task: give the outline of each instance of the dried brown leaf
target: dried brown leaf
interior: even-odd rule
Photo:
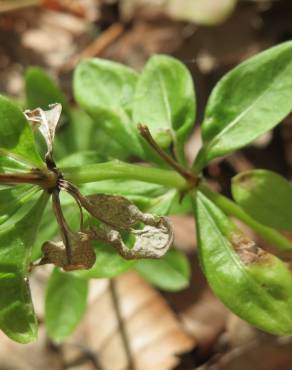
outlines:
[[[87,197],[83,197],[76,189],[74,191],[83,207],[94,217],[103,223],[101,227],[93,229],[92,238],[111,244],[125,259],[152,258],[160,258],[165,254],[172,244],[173,240],[173,230],[171,224],[167,218],[155,216],[141,212],[135,205],[126,198],[122,197],[103,194],[99,194]],[[135,240],[133,248],[128,248],[124,242],[120,231],[128,231]],[[142,223],[144,228],[136,230],[133,226],[141,226]]]
[[[96,258],[95,252],[91,244],[91,241],[88,234],[80,232],[76,233],[68,232],[68,241],[71,248],[71,259],[69,262],[67,255],[65,246],[62,241],[57,242],[53,242],[49,241],[44,243],[42,247],[43,257],[39,264],[53,264],[62,268],[67,271],[77,270],[82,269],[90,269],[95,262]]]
[[[108,227],[101,227],[93,231],[93,237],[98,240],[106,242],[110,244],[126,259],[156,258],[161,258],[168,250],[171,246],[173,241],[173,231],[170,223],[165,217],[161,217],[159,224],[155,226],[146,225],[142,230],[131,230],[131,234],[136,238],[132,248],[128,248],[124,242],[119,232]]]
[[[181,313],[181,318],[184,325],[187,328],[188,332],[195,336],[198,340],[199,351],[203,354],[208,353],[212,348],[218,337],[224,330],[229,312],[219,300],[207,288],[195,303],[191,305]]]
[[[128,341],[131,355],[135,370],[172,370],[179,362],[178,354],[189,351],[195,346],[195,340],[185,333],[176,317],[160,294],[135,273],[131,272],[115,279],[116,290],[120,314]],[[124,370],[129,369],[129,364],[122,338],[119,324],[116,313],[109,282],[108,280],[92,281],[89,307],[82,326],[68,341],[72,343],[85,345],[91,352],[95,353],[102,369],[107,370]],[[69,348],[65,343],[64,347],[65,357]]]
[[[45,370],[60,370],[64,369],[61,357],[48,343],[45,333],[44,326],[39,327],[39,333],[37,342],[26,345],[16,343],[12,341],[2,333],[0,333],[0,370],[34,370],[38,369]]]
[[[152,215],[143,213],[130,201],[125,197],[109,195],[105,194],[97,194],[86,197],[84,197],[80,200],[84,208],[93,216],[104,223],[116,229],[124,229],[128,230],[136,224],[140,222],[150,225],[156,226],[159,222],[160,218]]]
[[[49,106],[50,109],[46,111],[40,108],[37,108],[33,110],[26,110],[24,113],[28,121],[31,125],[33,129],[38,129],[41,133],[45,140],[47,145],[48,153],[50,154],[52,153],[55,134],[56,129],[61,115],[62,108],[61,104],[57,103]]]

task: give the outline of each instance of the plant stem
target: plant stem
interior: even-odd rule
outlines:
[[[250,216],[239,206],[231,200],[224,196],[211,190],[204,184],[199,184],[199,190],[203,193],[217,205],[221,209],[226,213],[230,215],[234,216],[240,220],[244,223],[249,226],[268,242],[277,247],[278,249],[283,251],[292,249],[292,243],[288,239],[283,236],[277,231],[273,229],[258,222]]]
[[[197,176],[187,170],[161,149],[152,136],[150,132],[148,127],[146,125],[138,124],[138,129],[141,135],[144,139],[159,156],[171,167],[183,177],[190,182],[195,185],[197,184],[198,180]]]
[[[188,182],[180,175],[174,171],[139,165],[125,163],[120,161],[113,161],[109,162],[87,165],[80,167],[73,167],[60,169],[65,179],[75,184],[79,184],[111,179],[136,180],[164,185],[168,187],[176,188],[181,190],[185,190],[189,188]]]
[[[53,187],[54,187],[57,181],[57,177],[55,173],[51,171],[41,170],[37,171],[33,171],[25,173],[12,173],[0,174],[0,184],[14,185],[16,184],[27,183],[31,184],[38,185],[46,189]]]

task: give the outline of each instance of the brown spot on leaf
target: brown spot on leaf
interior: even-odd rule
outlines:
[[[238,232],[232,234],[230,240],[234,248],[240,259],[245,265],[265,263],[269,260],[269,253],[268,253],[259,247],[257,245],[255,242],[246,236]]]
[[[255,185],[255,180],[251,177],[250,173],[242,173],[236,180],[244,189],[249,190],[250,190],[254,189]]]

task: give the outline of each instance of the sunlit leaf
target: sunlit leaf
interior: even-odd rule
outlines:
[[[215,87],[208,101],[202,127],[203,147],[196,160],[195,167],[199,170],[211,160],[217,157],[225,155],[248,144],[281,122],[292,110],[292,42],[289,41],[269,49],[245,61],[224,76]]]
[[[139,156],[143,156],[143,151],[137,135],[136,128],[129,115],[137,79],[137,75],[134,71],[127,67],[117,63],[100,59],[90,59],[80,63],[75,71],[74,78],[74,92],[75,98],[80,106],[92,117],[97,124],[102,126],[107,133],[123,147],[126,152]]]
[[[147,125],[152,135],[156,141],[161,147],[166,148],[173,142],[178,152],[179,159],[184,158],[182,153],[184,143],[194,124],[196,104],[192,78],[190,73],[182,63],[171,57],[164,55],[158,55],[151,58],[147,64],[138,80],[133,106],[133,118],[134,122]]]
[[[243,235],[221,210],[202,194],[198,192],[196,197],[195,210],[199,247],[199,254],[202,267],[210,285],[214,292],[222,301],[228,307],[237,315],[260,329],[276,335],[292,335],[292,319],[291,315],[292,305],[292,275],[286,265],[281,260],[258,247],[255,242]]]

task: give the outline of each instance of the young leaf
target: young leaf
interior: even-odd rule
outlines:
[[[31,247],[34,240],[41,217],[48,198],[48,193],[43,193],[32,209],[21,220],[0,232],[0,294],[1,298],[0,303],[0,327],[2,331],[12,339],[21,343],[28,343],[35,339],[37,335],[37,321],[34,312],[31,300],[28,282],[28,271],[30,259]]]
[[[133,106],[133,119],[136,124],[141,123],[147,125],[156,141],[162,148],[167,148],[173,141],[180,154],[186,138],[194,125],[196,104],[192,79],[191,75],[185,66],[180,62],[174,58],[163,55],[158,55],[151,58],[145,67],[138,81]]]
[[[279,175],[273,172],[265,170],[253,170],[251,171],[243,172],[233,178],[232,183],[232,194],[237,203],[249,214],[258,221],[268,226],[278,229],[284,229],[292,231],[292,187],[286,179]]]
[[[171,249],[167,254],[160,259],[156,260],[140,260],[136,262],[135,268],[143,278],[151,283],[160,289],[168,291],[178,291],[187,287],[189,283],[190,275],[190,268],[188,260],[182,253],[175,249]]]
[[[27,108],[32,110],[38,108],[46,110],[49,105],[57,103],[61,104],[63,112],[68,120],[70,120],[70,111],[69,104],[65,96],[59,88],[47,73],[42,68],[36,67],[31,67],[27,69],[25,76],[25,87],[27,103]]]
[[[81,320],[86,308],[88,288],[88,282],[87,280],[74,275],[73,273],[63,272],[56,268],[55,268],[49,280],[47,288],[45,306],[45,321],[48,334],[55,342],[60,342],[72,332]]]
[[[68,155],[77,154],[77,152],[83,152],[91,150],[95,151],[96,155],[104,160],[116,158],[123,159],[128,159],[127,153],[119,143],[111,139],[111,136],[104,131],[103,127],[97,126],[93,119],[85,112],[78,109],[71,110],[71,117],[70,122],[59,130],[55,140],[54,151],[54,158],[62,160]],[[71,140],[67,140],[69,136]]]
[[[123,146],[126,151],[141,157],[143,155],[143,151],[137,135],[136,128],[133,124],[129,116],[130,107],[133,97],[137,79],[137,74],[129,68],[114,62],[98,59],[92,59],[81,62],[75,70],[74,79],[74,95],[77,102],[98,124],[102,126],[107,133],[120,144]]]
[[[229,308],[240,317],[258,328],[276,335],[292,335],[292,319],[291,315],[292,305],[292,276],[286,265],[276,257],[259,248],[254,242],[243,235],[221,210],[202,194],[198,191],[195,203],[195,209],[199,246],[199,255],[203,270],[213,291],[223,302]]]
[[[212,92],[208,102],[202,126],[203,147],[196,160],[195,167],[199,171],[211,160],[217,157],[225,155],[248,144],[267,131],[271,129],[290,113],[292,109],[292,40],[269,49],[245,61],[222,78]]]
[[[121,274],[127,271],[135,265],[137,261],[133,261],[126,260],[120,256],[112,246],[96,242],[93,244],[95,245],[96,261],[92,268],[89,270],[77,271],[73,273],[76,275],[85,278],[112,278]]]
[[[10,155],[35,167],[43,167],[43,163],[35,147],[34,138],[30,127],[24,115],[16,105],[4,97],[0,96],[0,155]]]

